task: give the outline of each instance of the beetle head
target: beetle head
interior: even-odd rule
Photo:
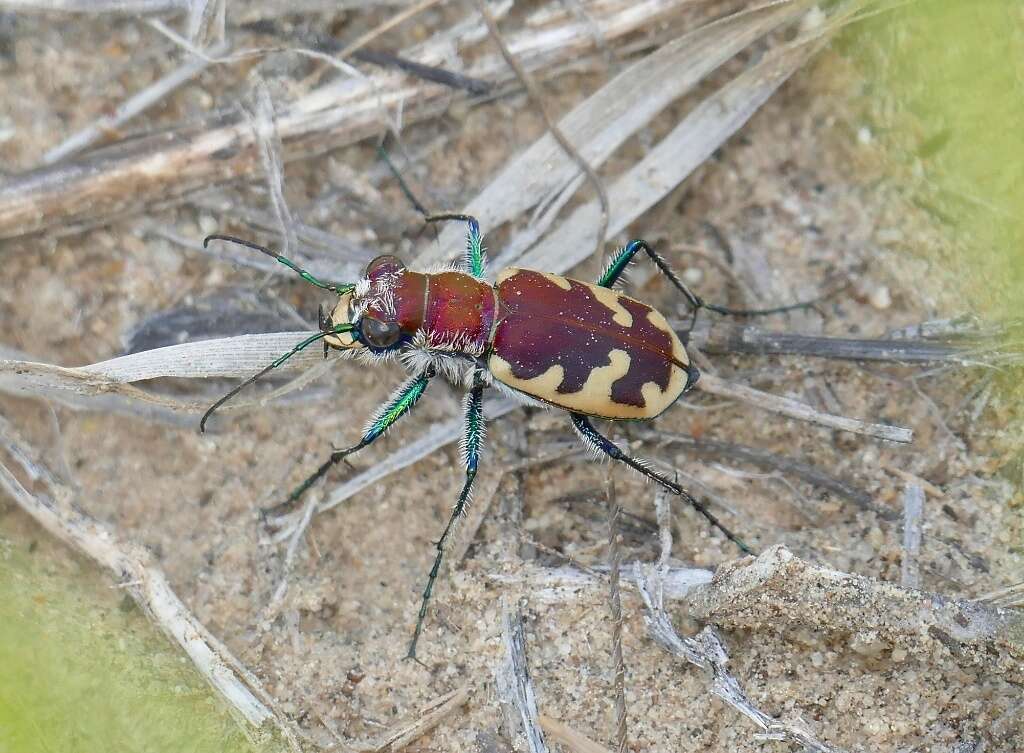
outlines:
[[[336,306],[327,318],[321,322],[321,331],[328,331],[340,324],[350,323],[354,325],[352,332],[328,335],[323,339],[328,345],[342,349],[356,349],[365,347],[375,352],[386,351],[401,343],[403,336],[402,329],[396,319],[394,291],[405,270],[404,264],[395,256],[383,255],[372,260],[367,267],[363,278],[357,283],[352,291],[341,295]]]

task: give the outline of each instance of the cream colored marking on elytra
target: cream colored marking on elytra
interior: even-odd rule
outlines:
[[[672,356],[681,363],[688,366],[690,362],[689,357],[684,347],[676,334],[667,321],[664,316],[657,311],[652,309],[647,315],[650,323],[655,327],[668,333],[672,344]]]
[[[521,270],[514,267],[510,267],[503,270],[496,278],[495,285],[499,285],[506,280],[518,274]]]
[[[579,393],[580,399],[575,401],[578,406],[573,409],[595,415],[618,418],[646,418],[658,415],[674,402],[685,386],[684,371],[675,366],[670,366],[670,377],[666,390],[662,390],[656,382],[647,382],[641,386],[641,394],[644,402],[644,406],[623,405],[612,401],[612,388],[615,381],[628,374],[631,361],[629,354],[622,350],[616,349],[609,352],[610,365],[593,370]]]
[[[632,314],[621,304],[622,296],[611,289],[599,286],[592,285],[588,285],[594,296],[601,304],[605,306],[613,312],[613,321],[620,326],[627,328],[632,327],[633,323],[633,319]]]
[[[543,277],[557,286],[567,291],[572,289],[572,286],[569,280],[563,277],[554,274],[543,272],[539,272]]]
[[[564,378],[564,368],[557,364],[550,367],[543,373],[530,379],[521,379],[514,376],[511,365],[497,354],[492,354],[488,361],[488,367],[494,377],[503,383],[509,386],[548,401],[550,395],[557,395],[557,388],[562,382]]]
[[[679,396],[685,388],[687,377],[687,371],[673,365],[670,371],[669,383],[664,391],[654,382],[646,382],[641,389],[645,404],[645,410],[650,418],[658,415],[668,408]]]
[[[612,387],[613,383],[628,373],[630,367],[631,359],[626,351],[619,349],[613,349],[608,352],[609,364],[605,366],[592,368],[586,380],[578,391],[567,395],[557,395],[561,399],[571,398],[578,409],[588,413],[593,413],[595,409],[605,406],[612,401]]]
[[[610,419],[634,419],[651,418],[660,414],[672,404],[683,391],[686,381],[686,372],[675,365],[670,366],[670,379],[666,390],[662,391],[655,382],[646,382],[640,390],[646,404],[642,407],[617,403],[611,399],[611,389],[615,381],[628,373],[631,360],[629,354],[619,348],[609,352],[610,362],[608,366],[594,368],[579,391],[565,394],[556,391],[564,376],[564,368],[559,365],[553,366],[537,377],[529,379],[519,379],[513,375],[509,364],[497,354],[491,354],[488,366],[494,378],[500,383],[550,404],[564,409]]]

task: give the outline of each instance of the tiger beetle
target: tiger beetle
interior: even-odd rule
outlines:
[[[384,255],[371,260],[359,282],[338,284],[324,282],[272,250],[235,237],[216,234],[204,239],[234,242],[269,255],[313,285],[338,295],[338,301],[326,317],[321,309],[319,330],[216,402],[200,420],[201,431],[214,411],[241,390],[318,340],[327,348],[355,353],[375,362],[398,358],[412,375],[373,415],[356,444],[333,452],[282,504],[292,505],[336,464],[372,443],[411,411],[438,374],[469,391],[464,403],[465,425],[461,448],[466,478],[436,548],[407,656],[413,659],[450,533],[467,508],[478,466],[484,432],[483,395],[491,387],[524,403],[566,410],[580,439],[596,454],[623,463],[683,499],[746,554],[752,551],[686,489],[613,443],[593,425],[591,419],[653,419],[694,386],[700,375],[666,318],[651,307],[613,289],[631,260],[642,251],[683,295],[695,313],[702,308],[730,315],[762,315],[808,306],[804,303],[762,310],[737,310],[706,303],[682,282],[658,253],[643,240],[632,240],[615,254],[594,285],[539,271],[514,268],[503,270],[492,284],[486,280],[486,257],[478,220],[465,214],[428,214],[427,222],[453,220],[468,223],[466,251],[460,265],[425,274],[408,270],[396,256]]]

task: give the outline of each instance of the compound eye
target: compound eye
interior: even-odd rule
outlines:
[[[385,273],[395,273],[405,269],[404,265],[395,255],[383,255],[377,257],[370,262],[366,269],[365,276],[371,279]]]
[[[386,348],[395,344],[401,338],[401,328],[397,322],[388,322],[364,316],[360,324],[361,339],[373,348]]]

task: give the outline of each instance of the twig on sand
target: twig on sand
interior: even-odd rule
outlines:
[[[460,707],[465,704],[470,695],[471,684],[467,683],[455,690],[438,698],[421,711],[417,719],[413,722],[388,735],[374,747],[370,749],[373,753],[396,753],[422,737],[437,726],[442,721]]]
[[[125,140],[110,145],[96,159],[62,163],[6,179],[0,185],[0,238],[15,237],[46,229],[66,233],[109,223],[111,217],[137,214],[152,204],[184,201],[190,193],[213,182],[252,178],[260,166],[251,130],[237,113],[211,113],[200,123],[185,124],[145,139]],[[391,109],[400,106],[407,124],[433,116],[448,107],[452,91],[443,85],[410,78],[394,70],[378,70],[364,76],[332,80],[287,102],[276,103],[278,127],[286,161],[317,154],[379,134],[388,123]],[[594,48],[593,38],[578,22],[570,20],[543,35],[543,50],[532,46],[538,37],[531,29],[508,37],[509,48],[529,70],[569,61]],[[644,27],[650,20],[684,4],[681,0],[637,4],[621,0],[594,11],[594,19],[606,39],[618,40]],[[475,17],[470,24],[458,24],[462,35],[454,39],[447,29],[399,54],[427,66],[441,63],[480,40],[482,24]],[[467,75],[501,84],[513,79],[499,56],[480,56]],[[341,65],[337,59],[317,52],[320,57]]]
[[[503,641],[505,648],[505,657],[495,671],[496,690],[507,727],[511,730],[517,730],[523,735],[530,753],[547,753],[548,751],[540,725],[532,681],[529,674],[522,617],[520,613],[506,604],[503,610]]]
[[[735,399],[772,412],[825,427],[873,437],[895,442],[908,443],[914,438],[912,430],[902,427],[877,424],[821,412],[806,404],[790,398],[769,394],[745,385],[727,381],[713,375],[702,375],[697,384],[697,388],[710,394]]]
[[[199,75],[210,65],[209,60],[190,56],[186,61],[159,79],[127,99],[108,114],[103,115],[92,123],[73,134],[46,152],[42,158],[43,165],[51,165],[83,151],[158,103],[175,90]],[[227,44],[221,43],[208,50],[211,57],[220,56],[230,48]]]
[[[554,740],[562,744],[572,753],[611,753],[608,749],[560,721],[541,713],[539,719],[542,729]]]
[[[852,502],[862,509],[872,509],[875,500],[870,493],[846,480],[834,476],[811,464],[762,449],[740,444],[704,438],[696,439],[691,436],[654,430],[646,430],[638,433],[641,439],[662,444],[682,446],[687,452],[705,458],[726,459],[747,463],[756,467],[794,476],[803,481]]]
[[[963,365],[985,365],[988,353],[977,346],[987,343],[993,350],[999,343],[985,340],[955,342],[928,340],[921,338],[847,338],[767,330],[751,324],[736,324],[707,317],[700,318],[693,330],[677,330],[678,334],[709,354],[742,353],[757,355],[796,355],[841,360],[890,362],[895,363],[951,363]]]
[[[0,0],[0,9],[27,13],[32,12],[49,13],[134,15],[172,13],[184,11],[186,4],[183,0]]]
[[[709,625],[693,638],[679,638],[664,607],[663,594],[663,575],[671,549],[671,528],[665,504],[658,507],[662,548],[658,564],[644,569],[637,563],[634,568],[639,592],[646,608],[645,621],[651,638],[674,656],[702,668],[710,674],[712,679],[711,693],[761,727],[760,738],[792,741],[818,753],[839,753],[838,749],[821,742],[803,724],[777,720],[754,706],[728,668],[728,656],[724,646],[713,628]]]
[[[620,589],[621,548],[622,538],[618,531],[618,525],[622,511],[615,501],[613,481],[609,480],[609,494],[613,510],[609,528],[609,580],[610,610],[612,621],[612,658],[614,673],[614,704],[616,753],[626,753],[628,736],[625,693],[625,672],[622,648],[622,639],[623,619]]]
[[[320,498],[315,494],[311,494],[304,506],[298,523],[294,526],[285,555],[278,584],[262,616],[261,623],[267,625],[273,622],[277,617],[284,603],[284,599],[287,593],[291,576],[300,545],[306,534]]]
[[[906,588],[918,588],[920,584],[920,579],[918,557],[920,550],[922,531],[922,516],[925,497],[924,489],[919,484],[909,483],[905,488],[903,498],[903,526],[901,572],[901,585]]]
[[[702,79],[759,38],[793,20],[797,14],[793,7],[770,7],[754,13],[739,13],[688,32],[634,63],[558,120],[558,126],[590,166],[601,167],[630,136],[646,127],[657,114],[695,88]],[[747,86],[739,93],[729,84],[729,96],[710,95],[704,117],[689,121],[675,143],[663,143],[663,151],[651,160],[643,159],[636,172],[642,186],[625,185],[617,195],[614,185],[609,186],[609,233],[618,233],[644,210],[670,191],[739,127],[763,100]],[[478,218],[484,227],[491,229],[517,218],[548,197],[561,193],[580,170],[551,134],[546,133],[508,163],[462,210]],[[507,246],[519,249],[514,255],[501,254],[493,260],[495,269],[512,265],[563,273],[593,252],[601,207],[589,201],[582,217],[579,208],[533,251],[525,254],[526,246],[515,235]],[[425,266],[446,260],[451,249],[460,248],[462,229],[442,228],[439,242],[423,249],[415,261]],[[592,40],[593,24],[579,24],[579,31]],[[606,26],[594,17],[605,39],[610,39]],[[766,71],[759,69],[757,75],[764,80]]]
[[[17,438],[11,427],[7,426],[0,436],[0,445],[29,475],[46,483],[53,496],[29,493],[5,464],[0,463],[0,487],[27,513],[48,531],[112,572],[148,616],[185,651],[199,672],[213,688],[251,728],[260,728],[269,723],[275,725],[294,751],[300,751],[298,738],[289,721],[275,709],[273,700],[256,679],[198,620],[179,599],[149,553],[140,546],[120,540],[116,533],[79,510],[72,490],[58,481],[39,460],[36,451]]]

